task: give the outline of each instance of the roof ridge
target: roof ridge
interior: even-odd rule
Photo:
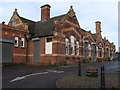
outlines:
[[[19,16],[20,18],[30,21],[35,23],[35,21],[29,19]]]
[[[46,20],[43,21],[49,21],[47,20],[53,19],[59,17],[66,15],[67,14],[63,14],[61,15],[52,17]],[[42,21],[37,21],[37,23],[40,22],[44,22]]]
[[[61,15],[52,17],[49,19],[55,18],[66,15],[67,14],[63,14]]]

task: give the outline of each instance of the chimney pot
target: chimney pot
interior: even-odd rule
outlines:
[[[5,24],[4,20],[2,23],[3,24]]]

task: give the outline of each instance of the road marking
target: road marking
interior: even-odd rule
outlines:
[[[43,72],[41,73],[35,73],[27,75],[21,77],[17,77],[14,79],[9,82],[12,82],[24,79],[30,76],[39,75],[43,74],[47,74],[49,72]]]
[[[60,66],[63,67],[70,67],[68,66]]]
[[[48,72],[60,73],[63,73],[64,71],[52,70],[48,70]]]

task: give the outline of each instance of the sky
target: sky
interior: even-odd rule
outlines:
[[[18,1],[12,0],[1,0],[0,3],[0,23],[3,21],[7,22],[6,23],[6,25],[9,21],[12,15],[15,8],[17,8],[18,12],[19,15],[26,18],[30,19],[34,21],[39,21],[41,16],[40,14],[41,12],[40,7],[45,4],[49,4],[51,7],[50,17],[58,16],[59,15],[66,14],[69,10],[70,6],[72,5],[75,12],[81,28],[82,28],[88,31],[91,30],[92,33],[95,33],[95,23],[96,21],[100,21],[101,23],[101,27],[103,39],[105,36],[110,42],[114,42],[115,46],[116,44],[116,48],[118,51],[118,0],[83,0],[65,0],[67,1],[59,0],[54,0],[50,1],[46,0],[42,1],[40,0],[34,1],[36,0],[16,0]],[[120,47],[120,42],[119,45]]]

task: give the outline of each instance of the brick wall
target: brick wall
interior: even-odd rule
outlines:
[[[17,37],[18,37],[18,47],[14,47],[13,45],[13,56],[12,61],[15,63],[25,63],[26,61],[26,40],[25,43],[24,49],[22,46],[21,48],[21,38],[26,38],[24,36],[24,32],[22,30],[14,28],[14,27],[9,26],[5,25],[0,25],[1,26],[2,26],[2,38],[4,39],[13,40],[14,42],[14,38]],[[27,34],[27,37],[29,37],[29,34]]]

